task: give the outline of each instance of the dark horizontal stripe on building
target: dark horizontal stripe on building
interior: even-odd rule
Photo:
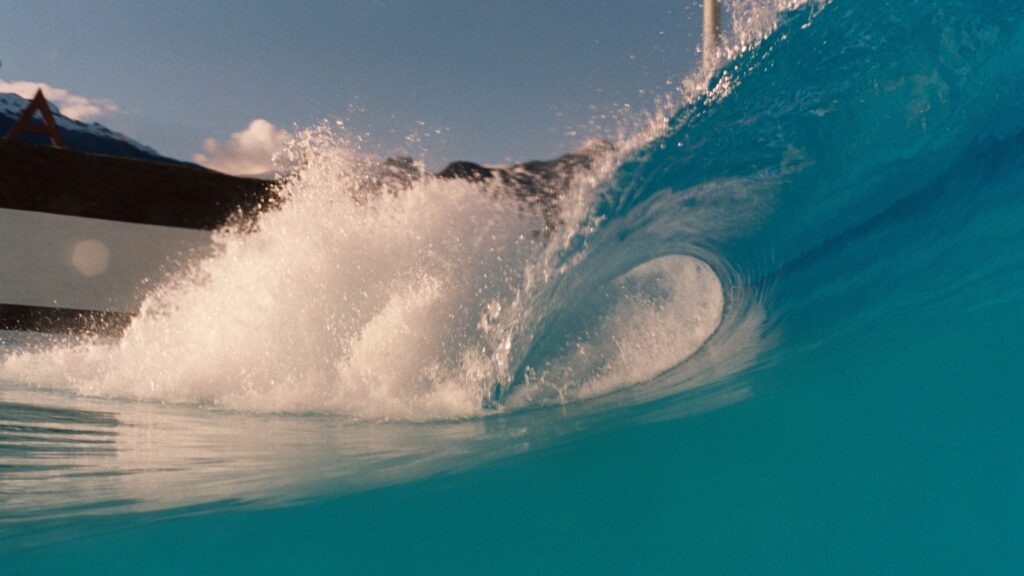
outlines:
[[[0,330],[21,331],[61,334],[90,334],[118,336],[125,330],[135,315],[131,313],[33,306],[6,304],[0,304]]]
[[[0,143],[0,208],[4,208],[135,223],[210,230],[220,227],[236,215],[253,216],[275,204],[277,197],[272,183],[255,179],[234,177],[191,165],[165,163],[86,153],[9,141]]]

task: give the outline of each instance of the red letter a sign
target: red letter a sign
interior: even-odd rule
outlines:
[[[23,133],[35,134],[49,137],[54,147],[62,147],[62,142],[60,132],[42,91],[38,90],[34,98],[5,138],[5,140],[15,140]],[[43,126],[33,122],[33,116],[37,110],[41,112],[43,120]]]

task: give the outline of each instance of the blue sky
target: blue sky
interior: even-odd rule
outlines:
[[[42,82],[107,106],[93,118],[171,156],[187,159],[202,151],[205,139],[225,140],[258,117],[286,130],[338,117],[357,133],[368,133],[369,149],[382,153],[406,152],[425,159],[433,169],[455,158],[497,163],[549,157],[570,149],[584,137],[591,120],[601,126],[600,115],[618,110],[625,103],[644,109],[696,66],[700,26],[699,0],[562,1],[558,0],[347,0],[311,3],[206,1],[124,2],[20,0],[5,3],[0,20],[0,80]],[[420,135],[420,143],[408,144],[407,135]]]

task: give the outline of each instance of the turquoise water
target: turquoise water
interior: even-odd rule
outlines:
[[[163,293],[121,343],[38,344],[7,334],[0,403],[0,572],[14,574],[426,573],[1011,574],[1024,570],[1024,336],[1024,13],[1019,2],[836,0],[783,12],[772,35],[730,60],[711,78],[711,91],[679,105],[667,127],[625,153],[568,197],[565,231],[546,239],[525,233],[454,184],[428,189],[432,204],[418,204],[416,190],[369,215],[345,205],[331,219],[361,241],[356,217],[373,220],[371,256],[344,255],[360,276],[324,267],[324,238],[288,223],[327,208],[300,195],[318,198],[317,174],[254,238],[225,238],[225,259]],[[255,282],[277,266],[276,244],[292,251],[298,241],[315,257],[290,264],[307,283]],[[415,257],[448,274],[409,276],[379,262],[427,240],[434,248]],[[324,313],[368,278],[386,296],[351,317]],[[321,150],[322,176],[353,165]],[[325,317],[339,327],[329,338],[311,337]],[[272,322],[283,306],[296,333]],[[323,379],[321,356],[344,382]],[[232,297],[243,291],[246,308],[231,308]],[[198,302],[218,301],[217,315]]]

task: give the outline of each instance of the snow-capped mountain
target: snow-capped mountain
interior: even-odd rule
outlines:
[[[60,113],[59,108],[50,101],[49,106],[60,129],[64,146],[72,150],[178,164],[183,162],[162,156],[154,150],[122,134],[111,130],[97,122],[87,123],[69,118]],[[31,101],[16,94],[8,93],[0,93],[0,139],[8,133],[22,113],[28,106]],[[43,138],[25,134],[24,139],[31,142],[45,142]]]

